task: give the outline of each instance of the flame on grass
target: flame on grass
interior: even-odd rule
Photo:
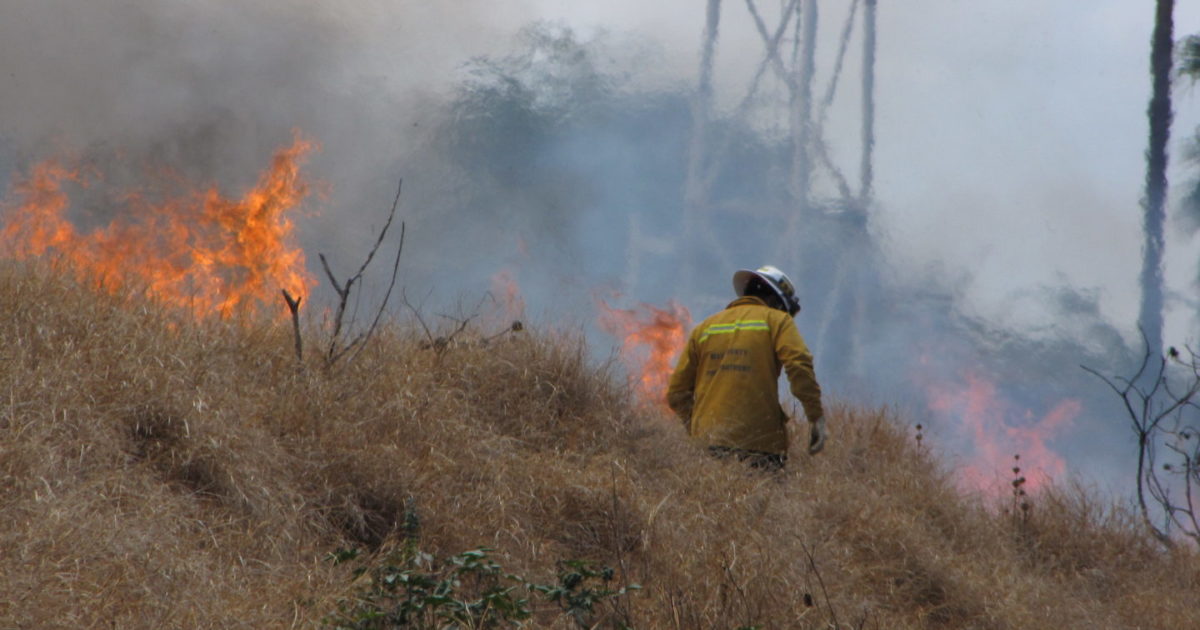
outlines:
[[[294,223],[290,217],[309,194],[310,186],[301,176],[300,165],[315,146],[297,133],[291,146],[278,150],[254,187],[239,199],[226,198],[215,187],[159,202],[150,202],[137,193],[128,193],[108,224],[83,232],[66,216],[71,204],[65,185],[88,186],[88,176],[53,159],[34,166],[26,177],[15,182],[9,199],[0,207],[0,253],[18,259],[48,257],[85,279],[114,291],[123,288],[141,289],[162,303],[190,310],[198,315],[253,315],[267,304],[281,304],[279,289],[286,289],[296,295],[306,295],[317,282],[306,270],[304,252],[294,243]]]
[[[666,411],[666,391],[675,361],[686,344],[688,331],[691,325],[691,317],[688,309],[673,301],[668,302],[666,309],[643,303],[632,309],[616,309],[601,301],[599,305],[600,311],[599,324],[601,329],[619,339],[621,343],[619,354],[628,372],[635,391],[643,403]]]
[[[521,294],[515,273],[508,269],[504,269],[494,274],[491,278],[491,296],[501,311],[500,315],[508,322],[519,321],[525,319],[525,301]]]
[[[1067,471],[1064,458],[1050,447],[1049,441],[1071,427],[1083,408],[1078,399],[1067,398],[1058,402],[1046,413],[1039,415],[1028,409],[1023,410],[1000,395],[992,381],[974,372],[966,372],[964,383],[953,386],[938,384],[927,387],[930,410],[942,417],[944,426],[959,427],[972,446],[969,462],[962,468],[961,488],[999,497],[1006,496],[1014,455],[1019,455],[1026,489],[1033,492],[1046,485],[1053,479],[1061,479]]]

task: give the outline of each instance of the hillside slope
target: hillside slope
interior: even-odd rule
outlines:
[[[580,342],[552,331],[514,332],[486,342],[469,330],[447,346],[424,343],[422,335],[400,324],[389,327],[353,362],[327,371],[316,358],[297,364],[288,324],[195,323],[134,299],[95,293],[22,265],[0,264],[0,615],[0,628],[313,628],[365,588],[352,571],[416,547],[439,558],[483,545],[506,570],[551,583],[562,560],[582,559],[613,567],[619,583],[637,582],[643,588],[598,609],[601,628],[625,619],[637,628],[930,628],[1200,628],[1200,562],[1188,549],[1164,554],[1122,515],[1077,492],[1051,491],[1033,498],[1029,514],[994,511],[956,493],[946,473],[897,418],[836,406],[829,420],[833,440],[819,457],[796,456],[780,479],[708,458],[686,443],[677,424],[632,405],[625,387],[589,361]],[[553,605],[543,605],[529,627],[574,627]],[[334,564],[328,554],[350,546],[366,553],[357,563]],[[309,355],[322,333],[311,330]]]

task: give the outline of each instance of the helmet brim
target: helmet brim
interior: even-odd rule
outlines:
[[[742,269],[735,272],[732,280],[735,293],[738,297],[744,297],[746,288],[753,278],[767,279],[760,274],[752,270]]]
[[[798,298],[794,296],[789,296],[784,293],[774,279],[755,270],[742,269],[735,272],[732,281],[735,294],[740,297],[744,297],[746,289],[754,278],[760,279],[772,288],[787,312],[794,317],[801,309]]]
[[[794,315],[800,310],[798,301],[784,294],[774,280],[767,276],[754,270],[742,269],[735,272],[732,280],[736,295],[744,298],[746,289],[752,279],[758,278],[765,282],[775,293],[779,297],[780,301],[785,307],[789,314]]]

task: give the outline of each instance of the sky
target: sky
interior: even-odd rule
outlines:
[[[642,88],[688,90],[697,83],[705,4],[694,0],[571,2],[544,0],[358,0],[339,3],[305,0],[159,2],[154,0],[0,0],[0,75],[7,81],[0,102],[0,176],[14,174],[36,161],[74,151],[104,157],[109,179],[138,181],[148,161],[233,190],[250,185],[271,155],[299,129],[322,146],[305,167],[320,182],[320,207],[300,228],[310,259],[320,250],[349,267],[382,221],[398,176],[405,176],[405,215],[415,235],[406,248],[405,282],[452,297],[478,293],[497,268],[515,273],[535,314],[573,275],[593,272],[589,251],[458,213],[453,206],[471,184],[432,168],[426,150],[476,59],[502,57],[520,45],[519,31],[537,21],[569,27],[582,42],[602,41],[613,66]],[[1143,184],[1153,4],[1120,0],[879,0],[875,196],[871,223],[894,274],[956,286],[962,309],[999,327],[1032,334],[1073,323],[1055,318],[1046,289],[1067,286],[1096,298],[1104,315],[1133,342],[1136,331]],[[716,104],[724,112],[738,101],[763,51],[744,2],[725,0],[715,66]],[[1196,294],[1200,241],[1169,220],[1167,342],[1197,342]],[[836,161],[857,165],[859,127],[854,47],[825,134]],[[1185,86],[1175,90],[1171,182],[1177,186],[1189,176],[1179,146],[1200,124],[1200,93]],[[849,1],[824,0],[816,84],[826,82]],[[1200,5],[1180,2],[1175,9],[1175,37],[1200,32]],[[459,272],[470,265],[457,259],[479,260],[479,283],[459,286]],[[681,299],[700,316],[714,301],[662,295]],[[778,10],[779,0],[758,0],[765,14]],[[591,300],[586,286],[570,289]],[[712,284],[726,291],[724,275]]]
[[[882,0],[879,7],[877,191],[891,255],[918,273],[941,273],[964,278],[973,304],[990,318],[1023,327],[1044,323],[1036,300],[1023,298],[1039,286],[1066,283],[1097,291],[1105,314],[1133,330],[1136,312],[1140,217],[1152,10],[1127,0],[1018,1]],[[517,30],[537,19],[566,24],[586,38],[601,32],[637,58],[637,80],[684,86],[695,83],[704,18],[702,4],[689,0],[563,2],[547,0],[359,1],[333,8],[312,0],[251,3],[222,0],[165,5],[129,0],[103,0],[83,6],[63,0],[0,2],[0,70],[9,76],[0,129],[18,154],[32,159],[49,144],[71,147],[161,137],[186,120],[206,119],[248,161],[281,144],[293,125],[310,130],[325,147],[318,163],[336,191],[365,189],[353,173],[373,172],[419,136],[425,101],[444,98],[461,79],[464,64],[478,55],[501,55],[513,45]],[[743,2],[725,1],[716,67],[719,103],[731,104],[762,52]],[[1175,230],[1166,259],[1169,288],[1189,300],[1199,249],[1193,239]],[[1179,144],[1200,122],[1200,93],[1180,88],[1176,92],[1172,182],[1183,182]],[[817,78],[828,72],[834,28],[840,28],[848,2],[824,2]],[[849,161],[857,147],[857,120],[851,111],[829,125],[829,143]],[[1193,318],[1178,304],[1168,319],[1168,339],[1180,342],[1195,338]],[[1176,36],[1200,31],[1200,6],[1176,3]],[[388,185],[372,199],[386,200]],[[842,88],[853,98],[853,80]]]
[[[1134,331],[1137,309],[1141,238],[1140,198],[1143,188],[1149,90],[1149,46],[1153,16],[1152,5],[1121,0],[1028,1],[880,0],[877,85],[877,188],[892,253],[913,267],[912,273],[935,272],[969,276],[970,301],[987,317],[1016,327],[1045,325],[1034,289],[1066,283],[1098,291],[1104,313]],[[531,13],[577,26],[636,32],[660,42],[665,64],[678,74],[695,76],[704,17],[700,2],[663,0],[593,3],[529,2]],[[743,2],[724,2],[717,74],[728,90],[762,50]],[[1191,301],[1200,251],[1194,239],[1175,235],[1169,246],[1167,273],[1169,287]],[[1185,181],[1178,143],[1200,124],[1200,92],[1176,89],[1172,182]],[[1195,321],[1179,304],[1168,320],[1168,338],[1174,343],[1197,340]],[[1175,36],[1200,32],[1200,5],[1180,2],[1175,9]],[[848,2],[824,2],[822,19],[840,27]],[[850,125],[831,132],[850,148],[855,147],[857,129]]]

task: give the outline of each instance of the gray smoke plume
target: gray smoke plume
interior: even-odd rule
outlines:
[[[217,1],[166,3],[151,0],[39,1],[0,4],[0,74],[6,85],[0,103],[0,176],[50,157],[76,156],[98,165],[106,184],[114,189],[144,185],[148,174],[167,170],[199,185],[216,185],[235,196],[253,183],[274,151],[291,143],[293,129],[322,146],[305,169],[328,192],[327,199],[310,199],[310,209],[320,212],[302,225],[304,243],[312,260],[317,250],[351,253],[369,241],[371,227],[381,222],[409,152],[444,113],[444,100],[436,91],[452,84],[455,68],[471,51],[487,50],[477,41],[467,47],[463,33],[485,34],[506,24],[488,25],[486,17],[460,7],[367,1],[338,6],[312,0],[248,2]],[[431,20],[442,20],[446,28],[435,34],[420,27]]]
[[[1096,437],[1053,444],[1081,463],[1088,452],[1119,453],[1124,435],[1105,391],[1077,366],[1119,366],[1130,358],[1120,335],[1100,314],[1095,295],[1062,287],[1039,295],[1067,325],[1019,335],[991,324],[965,307],[959,278],[895,274],[886,236],[866,213],[873,165],[863,161],[862,202],[849,208],[823,202],[798,219],[789,188],[798,147],[741,118],[720,116],[689,81],[648,83],[640,79],[654,49],[613,35],[585,36],[559,25],[533,24],[499,50],[480,42],[526,18],[433,3],[357,2],[345,7],[312,0],[262,3],[43,0],[0,4],[0,75],[7,83],[0,105],[0,171],[13,171],[67,149],[101,164],[115,185],[142,181],[147,166],[164,167],[235,192],[252,183],[274,150],[290,142],[294,128],[323,145],[305,171],[330,185],[327,199],[311,201],[322,213],[303,220],[301,231],[310,262],[325,251],[338,270],[352,269],[384,216],[399,176],[406,181],[399,217],[409,223],[402,282],[412,296],[432,292],[431,307],[479,297],[502,269],[513,272],[532,317],[591,326],[597,291],[617,290],[630,300],[662,304],[672,297],[688,305],[697,319],[724,305],[733,269],[771,262],[787,267],[802,291],[801,327],[818,354],[818,370],[829,391],[863,403],[899,405],[934,429],[926,387],[930,381],[960,384],[968,370],[990,378],[1015,409],[1044,411],[1066,396],[1084,400],[1079,420]],[[705,181],[704,203],[713,208],[704,231],[689,235],[687,183],[700,175]],[[720,149],[721,163],[690,164],[697,141]],[[717,31],[713,0],[703,45],[710,70]],[[816,29],[816,2],[806,0],[798,35]],[[445,17],[445,30],[425,33],[432,16]],[[799,47],[802,57],[816,65],[816,50]],[[863,141],[869,152],[875,136],[867,125]],[[596,334],[598,348],[611,340]]]

